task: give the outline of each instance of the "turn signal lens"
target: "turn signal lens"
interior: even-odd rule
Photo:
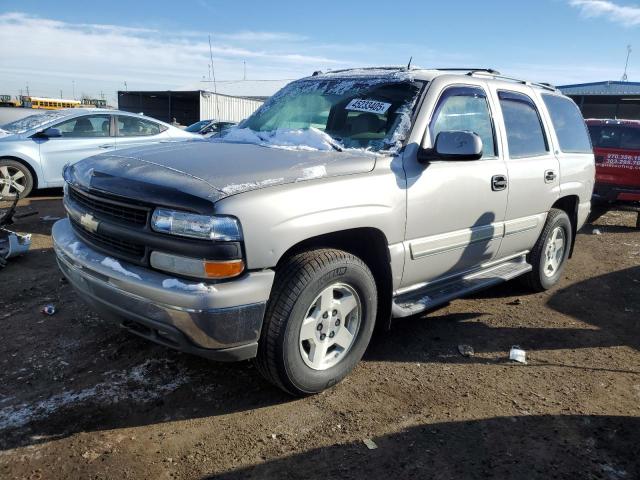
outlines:
[[[236,276],[243,272],[244,268],[244,262],[241,260],[234,260],[232,261],[204,261],[204,269],[205,273],[208,278],[215,278],[217,279],[228,278]]]
[[[151,253],[150,262],[152,267],[161,270],[185,276],[198,278],[221,279],[234,277],[242,273],[245,267],[244,263],[242,259],[226,261],[205,260],[194,258],[186,257],[155,251]]]

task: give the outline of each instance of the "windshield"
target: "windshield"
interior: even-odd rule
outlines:
[[[22,133],[31,129],[36,128],[49,122],[69,115],[69,112],[62,110],[54,110],[28,116],[18,120],[0,126],[4,130],[13,134]]]
[[[236,129],[231,129],[223,138],[230,141],[236,141],[240,138],[248,139],[253,132],[255,138],[273,143],[284,137],[289,143],[293,132],[302,140],[311,138],[317,139],[311,147],[318,148],[318,139],[325,138],[320,144],[338,148],[354,148],[372,151],[394,150],[400,147],[411,126],[411,115],[422,84],[403,76],[387,75],[374,77],[333,78],[329,76],[301,80],[291,83],[272,97],[256,112],[238,127],[247,132],[240,137]]]
[[[189,132],[196,133],[198,132],[204,127],[210,123],[210,120],[204,120],[195,123],[187,127],[185,130]]]

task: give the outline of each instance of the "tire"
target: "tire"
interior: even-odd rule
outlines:
[[[549,213],[544,227],[535,245],[527,257],[528,262],[532,265],[533,270],[523,277],[526,284],[533,290],[537,292],[541,292],[549,289],[555,285],[560,279],[570,252],[573,238],[573,229],[569,217],[563,210],[555,209],[551,209]],[[549,243],[554,233],[562,231],[563,248],[562,252],[556,251],[551,257],[555,258],[555,262],[550,262],[547,254],[551,252]],[[553,263],[557,264],[554,269],[550,269]]]
[[[340,382],[357,364],[367,348],[375,325],[377,306],[377,294],[375,281],[371,272],[365,263],[357,257],[344,251],[331,249],[318,249],[297,254],[286,260],[278,270],[266,312],[257,354],[255,361],[258,369],[266,379],[289,394],[303,396],[318,393]],[[351,342],[345,349],[338,344],[346,345],[345,337]],[[330,349],[323,348],[326,342]],[[306,335],[310,340],[303,340]]]
[[[8,159],[0,159],[0,198],[7,200],[14,199],[17,192],[23,198],[29,195],[33,189],[34,181],[33,177],[29,169],[23,164],[14,160]],[[10,186],[8,180],[12,182]]]

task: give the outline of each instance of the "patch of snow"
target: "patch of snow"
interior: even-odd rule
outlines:
[[[310,167],[302,169],[302,177],[298,180],[305,180],[319,178],[323,177],[327,175],[327,171],[324,165],[319,165],[317,166]]]
[[[121,265],[118,261],[114,259],[109,257],[105,257],[100,263],[100,264],[126,276],[131,277],[138,279],[142,279],[139,275],[133,272],[128,271],[123,267]]]
[[[189,377],[183,372],[176,372],[168,360],[158,360],[152,359],[121,372],[109,372],[107,380],[90,387],[77,391],[65,390],[45,400],[4,407],[0,409],[0,430],[22,427],[32,422],[45,419],[63,408],[72,407],[79,404],[93,402],[103,405],[111,405],[126,401],[145,403],[157,400],[174,391],[183,385],[189,383]]]
[[[282,129],[277,129],[273,131],[258,132],[247,128],[230,128],[223,137],[218,137],[211,141],[250,143],[269,147],[286,149],[291,150],[316,151],[326,151],[335,149],[340,147],[332,137],[318,129],[311,127],[312,128],[294,130]]]
[[[179,289],[187,291],[197,291],[202,292],[215,291],[215,287],[202,283],[184,283],[177,279],[165,279],[162,283],[162,288],[173,289]]]
[[[270,186],[279,184],[284,182],[284,178],[279,178],[275,179],[267,179],[262,181],[238,184],[231,184],[226,186],[221,189],[225,194],[230,195],[246,191]]]

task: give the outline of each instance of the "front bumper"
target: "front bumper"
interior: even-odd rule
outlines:
[[[67,218],[55,223],[52,230],[53,243],[59,267],[71,284],[80,294],[83,300],[104,316],[115,320],[134,333],[160,344],[183,351],[218,360],[240,360],[255,356],[266,304],[274,278],[274,272],[270,270],[247,273],[235,280],[206,285],[183,279],[176,279],[166,274],[120,261],[114,269],[115,261],[91,248],[75,234]]]

